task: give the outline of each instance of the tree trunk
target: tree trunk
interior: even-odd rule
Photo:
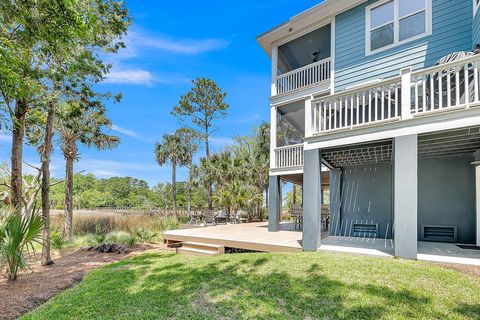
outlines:
[[[68,147],[69,154],[65,154],[66,164],[66,170],[65,191],[64,212],[65,216],[64,227],[64,234],[67,239],[71,240],[73,236],[73,165],[74,159],[76,152],[72,152],[77,148],[74,146],[70,145],[69,149]]]
[[[212,188],[212,182],[210,181],[208,181],[208,187],[207,185],[208,195],[208,209],[211,210],[213,209],[212,198],[212,193],[213,195]],[[210,159],[209,144],[209,137],[208,128],[209,127],[205,128],[205,139],[206,157],[208,161]]]
[[[292,204],[296,204],[297,202],[296,186],[294,183],[293,187],[293,191]]]
[[[188,191],[187,189],[188,195],[188,212],[190,215],[191,209],[191,186],[189,183],[188,187]]]
[[[43,234],[43,245],[41,262],[42,266],[46,266],[54,264],[50,254],[50,201],[49,197],[50,187],[50,161],[52,149],[53,123],[54,112],[52,103],[48,109],[45,131],[45,139],[43,147],[41,151],[41,160],[42,182],[41,192],[42,202],[42,215],[44,223]]]
[[[23,149],[23,144],[25,129],[25,120],[28,107],[25,102],[20,99],[17,103],[14,113],[14,119],[12,136],[11,159],[11,197],[10,202],[14,211],[16,209],[20,211],[22,204],[22,171]]]
[[[173,210],[176,217],[177,213],[177,209],[176,196],[177,195],[176,188],[176,161],[172,161],[172,184]]]

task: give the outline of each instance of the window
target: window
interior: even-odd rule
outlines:
[[[366,52],[369,54],[386,49],[399,44],[417,39],[431,33],[431,0],[385,0],[371,5],[366,8]],[[473,0],[479,2],[480,0]]]
[[[480,4],[480,0],[473,0],[473,15],[475,16],[477,14]]]

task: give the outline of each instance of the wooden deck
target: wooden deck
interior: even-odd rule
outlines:
[[[193,242],[217,245],[222,245],[226,247],[268,252],[302,252],[301,244],[302,236],[302,232],[293,228],[293,224],[289,223],[282,223],[280,232],[268,232],[267,222],[260,223],[254,223],[208,226],[210,227],[175,230],[169,230],[163,233],[164,240],[170,241]]]

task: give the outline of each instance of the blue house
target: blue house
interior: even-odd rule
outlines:
[[[270,168],[269,231],[279,231],[281,215],[281,180],[292,182],[303,186],[303,250],[317,250],[327,236],[390,240],[396,256],[416,259],[419,241],[448,242],[480,246],[480,119],[479,78],[480,56],[475,54],[480,48],[480,0],[327,0],[259,36],[257,41],[272,59],[271,104],[271,145]],[[325,173],[330,174],[329,190],[321,190]],[[322,204],[329,191],[329,211],[322,215]]]

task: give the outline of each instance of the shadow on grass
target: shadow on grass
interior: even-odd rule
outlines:
[[[284,255],[251,254],[212,258],[198,258],[162,253],[139,256],[112,266],[124,265],[128,268],[107,271],[110,267],[99,270],[84,282],[76,295],[61,297],[73,307],[60,310],[71,316],[110,318],[149,319],[169,318],[182,319],[327,319],[427,318],[451,318],[452,313],[457,317],[474,317],[479,315],[479,305],[461,305],[457,310],[435,310],[432,298],[426,293],[403,288],[393,289],[389,286],[355,281],[335,277],[335,270],[314,261],[310,261],[308,256],[299,256],[300,260]],[[54,312],[47,309],[39,315],[46,319],[59,314],[60,308]],[[62,307],[62,300],[56,307]],[[354,268],[345,264],[344,268]]]
[[[124,294],[130,294],[132,298],[144,296],[161,296],[162,308],[166,312],[164,316],[174,317],[213,318],[318,318],[368,319],[380,318],[394,309],[397,316],[409,318],[428,313],[430,299],[426,296],[406,290],[393,290],[385,286],[349,284],[334,280],[319,272],[319,266],[314,264],[303,274],[298,276],[275,268],[261,272],[254,272],[269,263],[269,259],[262,257],[255,259],[243,259],[233,262],[226,259],[221,259],[197,265],[176,262],[160,267],[154,268],[141,285],[131,283],[136,290],[129,290]]]

